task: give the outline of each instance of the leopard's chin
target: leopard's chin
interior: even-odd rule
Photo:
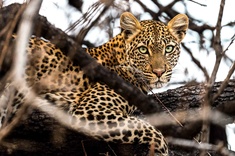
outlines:
[[[151,89],[158,89],[163,87],[166,86],[167,82],[159,81],[156,82],[152,84],[150,84]]]
[[[151,89],[158,89],[163,87],[166,86],[169,81],[169,80],[164,77],[160,77],[162,78],[156,78],[151,81],[150,80],[150,85]]]

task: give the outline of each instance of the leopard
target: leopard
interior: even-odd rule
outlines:
[[[91,136],[96,139],[108,142],[127,144],[147,144],[149,148],[154,147],[155,155],[165,156],[168,155],[168,145],[162,133],[147,121],[134,115],[134,112],[138,109],[135,105],[130,103],[107,85],[100,82],[94,82],[89,79],[79,65],[75,65],[68,56],[65,55],[62,50],[49,41],[32,35],[29,41],[26,52],[27,56],[27,63],[24,77],[30,87],[36,87],[41,86],[41,90],[38,93],[39,96],[55,105],[59,108],[64,109],[68,114],[77,119],[79,128],[76,130],[84,129],[88,129]],[[135,86],[141,91],[146,94],[152,89],[161,88],[170,81],[173,69],[176,65],[178,61],[180,53],[180,44],[185,36],[188,28],[189,20],[186,14],[178,14],[166,24],[162,22],[153,20],[147,20],[139,21],[131,12],[123,12],[120,17],[120,22],[121,32],[107,42],[100,46],[92,48],[86,48],[86,52],[92,57],[95,58],[98,63],[116,73],[125,80]],[[16,113],[25,99],[19,90],[15,95],[14,106]],[[1,113],[1,124],[4,119],[3,113]],[[17,36],[13,38],[17,39]]]

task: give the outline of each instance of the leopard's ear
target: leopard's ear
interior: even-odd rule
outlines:
[[[189,21],[187,16],[184,14],[179,14],[177,15],[172,19],[168,22],[167,26],[171,34],[176,37],[177,41],[179,42],[183,41],[182,40],[185,36],[186,32],[188,28]]]
[[[141,29],[141,27],[140,22],[136,19],[134,15],[129,12],[125,12],[121,15],[120,20],[120,25],[124,32],[126,36],[127,37],[134,34],[138,33]]]

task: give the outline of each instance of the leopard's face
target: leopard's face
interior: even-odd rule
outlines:
[[[172,25],[171,21],[166,25],[162,23],[151,20],[144,21],[138,22],[137,21],[136,26],[140,28],[135,27],[132,33],[130,31],[132,30],[125,31],[124,29],[123,33],[126,38],[126,52],[128,56],[127,60],[129,64],[131,72],[140,83],[145,83],[147,90],[162,87],[169,82],[171,77],[173,68],[176,66],[179,57],[180,51],[180,43],[184,36],[187,26],[184,28],[185,25],[181,26],[177,23],[180,28],[176,28]],[[181,21],[183,24],[188,22],[186,18]],[[175,28],[177,30],[171,30]]]
[[[141,79],[145,81],[146,85],[148,85],[152,88],[159,88],[166,84],[166,83],[170,81],[172,70],[177,63],[179,57],[180,51],[179,43],[177,41],[175,37],[171,35],[166,26],[161,23],[153,21],[142,21],[141,25],[143,29],[133,40],[126,45],[128,56],[129,54],[129,62],[131,67],[133,67],[134,73],[137,78],[141,80]]]

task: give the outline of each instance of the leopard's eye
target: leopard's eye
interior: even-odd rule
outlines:
[[[143,46],[141,46],[138,48],[139,52],[141,52],[143,54],[147,54],[148,52],[148,51],[147,47]]]
[[[167,47],[166,45],[165,52],[167,53],[171,53],[173,51],[174,47],[175,46],[169,45]]]

